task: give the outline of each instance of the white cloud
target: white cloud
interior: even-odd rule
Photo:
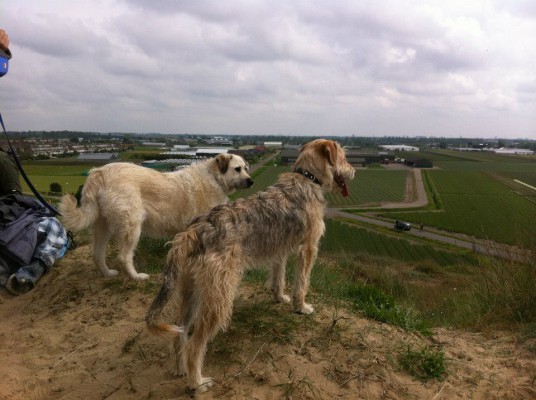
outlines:
[[[536,136],[535,49],[536,20],[532,1],[410,1],[354,2],[343,0],[294,1],[186,1],[98,0],[91,2],[20,0],[4,0],[0,6],[14,55],[9,75],[1,79],[0,104],[11,129],[74,129],[100,131],[239,133],[402,135],[415,134],[469,136]]]

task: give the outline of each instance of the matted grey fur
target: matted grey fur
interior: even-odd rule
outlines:
[[[266,263],[272,267],[271,286],[274,300],[278,302],[291,302],[295,312],[309,314],[313,312],[313,306],[305,302],[311,270],[316,259],[319,241],[325,230],[323,218],[325,205],[324,193],[331,190],[348,195],[346,183],[354,177],[355,170],[346,160],[343,150],[339,144],[333,141],[319,139],[304,145],[294,167],[294,172],[281,174],[276,184],[261,192],[228,204],[218,206],[209,212],[196,218],[185,231],[175,236],[168,254],[163,286],[149,309],[146,319],[149,329],[156,333],[168,332],[176,335],[175,344],[177,374],[187,374],[189,388],[202,392],[213,386],[213,379],[200,375],[208,341],[220,330],[227,327],[231,318],[234,299],[244,271],[247,267]],[[156,322],[174,291],[179,291],[177,308],[178,326]],[[298,257],[292,299],[284,293],[286,260],[290,253],[297,253]]]
[[[99,168],[92,169],[82,191],[81,206],[77,207],[76,199],[71,195],[67,195],[62,198],[59,208],[64,225],[69,229],[77,231],[91,226],[93,231],[93,260],[104,276],[115,276],[117,271],[108,268],[106,261],[106,247],[109,240],[113,237],[117,238],[118,258],[124,270],[130,278],[137,280],[147,279],[150,275],[137,272],[132,261],[141,234],[151,237],[169,238],[186,228],[195,216],[208,211],[215,206],[229,201],[227,195],[237,189],[250,187],[253,183],[248,173],[249,166],[240,155],[221,154],[214,158],[194,164],[178,171],[163,173],[130,163],[112,163]]]

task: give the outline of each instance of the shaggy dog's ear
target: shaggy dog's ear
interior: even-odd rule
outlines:
[[[314,146],[314,150],[326,158],[331,166],[333,166],[336,164],[338,155],[337,146],[336,142],[329,140],[322,139],[318,139],[311,142],[307,143],[300,148],[300,152],[302,152],[310,146]]]
[[[219,154],[215,159],[217,165],[221,173],[224,174],[227,172],[231,158],[233,156],[231,156],[224,154]]]
[[[337,151],[337,146],[335,142],[328,140],[327,140],[322,143],[322,154],[327,158],[330,165],[333,166],[336,164],[338,152]]]

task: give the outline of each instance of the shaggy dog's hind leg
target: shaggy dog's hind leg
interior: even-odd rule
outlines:
[[[227,327],[231,319],[234,299],[242,276],[241,268],[231,260],[240,258],[239,254],[229,250],[222,258],[213,260],[214,265],[205,265],[201,267],[205,269],[201,279],[198,278],[197,283],[200,295],[199,306],[195,311],[195,315],[192,321],[194,325],[192,334],[189,339],[185,349],[186,364],[188,372],[188,386],[200,393],[207,391],[214,383],[213,378],[202,376],[201,372],[208,341],[215,336],[218,331]]]
[[[285,285],[285,273],[287,260],[287,256],[285,255],[279,259],[275,260],[272,264],[272,268],[270,272],[270,276],[267,285],[272,292],[273,301],[279,303],[290,303],[290,297],[284,293]]]
[[[195,310],[198,306],[198,299],[194,293],[194,285],[192,279],[187,278],[183,272],[181,275],[178,284],[180,292],[180,297],[178,301],[178,318],[177,325],[185,328],[184,331],[177,336],[174,341],[175,363],[175,376],[184,376],[187,372],[186,360],[184,354],[185,347],[188,340],[188,332],[190,332],[192,328],[192,319],[195,314]]]

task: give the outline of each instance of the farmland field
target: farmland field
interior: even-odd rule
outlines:
[[[350,196],[344,198],[339,195],[330,193],[325,196],[330,206],[341,206],[339,207],[385,202],[398,202],[404,200],[406,184],[408,174],[408,170],[393,170],[372,169],[368,170],[358,170],[354,179],[349,185]],[[255,184],[249,189],[239,191],[231,198],[245,197],[255,192],[263,190],[268,186],[276,182],[278,175],[284,172],[289,172],[290,167],[261,167],[253,177]]]
[[[407,180],[409,172],[408,170],[394,170],[369,169],[356,171],[355,178],[349,183],[349,196],[345,198],[337,194],[329,193],[325,196],[330,206],[344,206],[361,205],[373,203],[388,202],[400,202],[404,200]]]
[[[468,152],[448,150],[426,150],[428,151],[410,152],[397,152],[397,156],[404,158],[423,158],[431,160],[436,164],[436,162],[483,162],[506,163],[530,163],[535,161],[534,156],[514,155],[503,155],[490,152]]]
[[[527,244],[530,237],[534,232],[534,221],[536,221],[536,205],[480,171],[447,171],[435,170],[426,172],[432,180],[435,187],[439,194],[445,212],[408,212],[403,214],[403,218],[410,222],[438,227],[449,231],[465,233],[477,237],[510,244]]]
[[[525,170],[518,170],[516,171],[512,171],[504,172],[502,175],[509,178],[519,180],[529,185],[536,187],[536,172],[533,172]],[[536,195],[536,191],[535,190],[534,195]]]
[[[278,177],[282,173],[291,171],[289,166],[263,166],[256,170],[252,175],[252,179],[254,180],[254,184],[251,188],[240,190],[230,196],[232,200],[233,199],[245,197],[262,190],[276,182]]]
[[[368,230],[341,222],[333,220],[326,220],[326,234],[321,243],[321,250],[327,252],[365,253],[378,256],[386,256],[407,262],[416,262],[426,260],[431,260],[441,266],[467,263],[472,264],[475,260],[471,253],[454,253],[438,250],[428,245],[419,245],[411,243],[404,239],[398,239],[393,237],[372,232]]]
[[[536,162],[514,162],[510,161],[500,162],[483,162],[461,161],[438,161],[433,164],[442,169],[456,171],[483,171],[506,172],[527,171],[536,174]]]
[[[464,154],[465,160],[458,156],[458,152],[430,152],[437,159],[433,162],[439,169],[423,170],[423,174],[428,177],[437,192],[441,210],[427,211],[408,211],[393,213],[386,210],[381,215],[391,218],[402,218],[414,223],[441,228],[449,231],[463,233],[480,238],[486,238],[505,243],[514,244],[536,235],[534,224],[536,220],[536,191],[515,183],[514,179],[536,187],[536,162],[527,162],[530,158],[518,158],[488,154]],[[404,200],[408,170],[371,169],[357,169],[355,178],[349,185],[350,196],[344,198],[339,195],[328,193],[326,197],[329,206],[343,207],[379,205],[383,202],[400,202]],[[72,159],[26,162],[24,167],[32,182],[41,193],[49,192],[51,183],[56,182],[62,186],[63,192],[74,193],[86,180],[86,174],[92,166],[88,164],[80,164]],[[252,188],[236,192],[231,198],[243,197],[264,189],[275,182],[280,174],[290,170],[290,166],[264,166],[255,171],[253,177],[255,183]],[[21,178],[24,191],[29,194],[29,190]],[[429,152],[414,153],[423,156]],[[476,159],[468,160],[472,155]]]

